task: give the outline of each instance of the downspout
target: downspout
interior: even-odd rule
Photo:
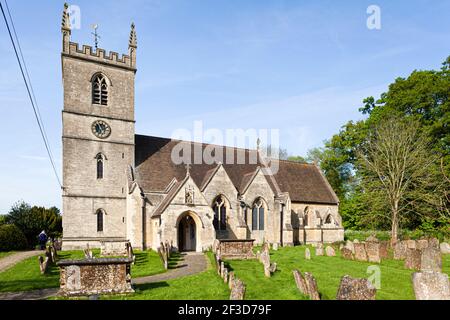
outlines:
[[[142,206],[141,210],[142,214],[142,249],[145,250],[146,250],[146,211],[145,201],[145,197],[142,193],[141,195],[142,199]]]
[[[283,246],[283,232],[284,214],[284,205],[283,203],[279,203],[281,204],[280,221],[280,245]]]

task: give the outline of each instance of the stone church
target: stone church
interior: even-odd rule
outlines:
[[[62,66],[64,101],[62,116],[63,126],[63,250],[86,248],[86,243],[95,248],[108,243],[115,245],[128,241],[136,248],[157,250],[161,242],[169,241],[180,251],[202,251],[211,247],[215,239],[254,239],[256,243],[269,242],[286,246],[307,243],[343,241],[344,235],[341,218],[338,211],[339,201],[323,174],[316,165],[279,161],[277,174],[268,174],[259,151],[215,146],[225,152],[250,159],[252,154],[256,160],[238,164],[212,163],[176,164],[172,159],[174,148],[182,147],[206,150],[210,145],[135,134],[135,75],[137,71],[137,44],[135,26],[131,26],[128,54],[123,55],[71,42],[71,29],[67,5],[63,13],[62,32]]]

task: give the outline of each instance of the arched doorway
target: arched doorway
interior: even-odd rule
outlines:
[[[181,219],[178,226],[178,243],[179,251],[185,252],[188,251],[196,251],[197,245],[197,227],[195,222],[192,216],[188,214]]]

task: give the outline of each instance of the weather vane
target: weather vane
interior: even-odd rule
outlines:
[[[94,35],[95,47],[96,51],[98,48],[98,40],[102,38],[98,35],[97,31],[98,27],[98,26],[99,25],[95,24],[93,25],[92,26],[92,27],[94,30],[95,31],[90,34]]]

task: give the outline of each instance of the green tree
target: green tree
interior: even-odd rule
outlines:
[[[6,223],[16,225],[24,234],[30,247],[32,247],[37,244],[37,237],[41,231],[45,231],[49,237],[56,237],[61,235],[62,231],[62,218],[59,211],[56,207],[48,208],[34,206],[33,208],[28,204],[22,201],[13,205],[10,211],[6,217]]]

